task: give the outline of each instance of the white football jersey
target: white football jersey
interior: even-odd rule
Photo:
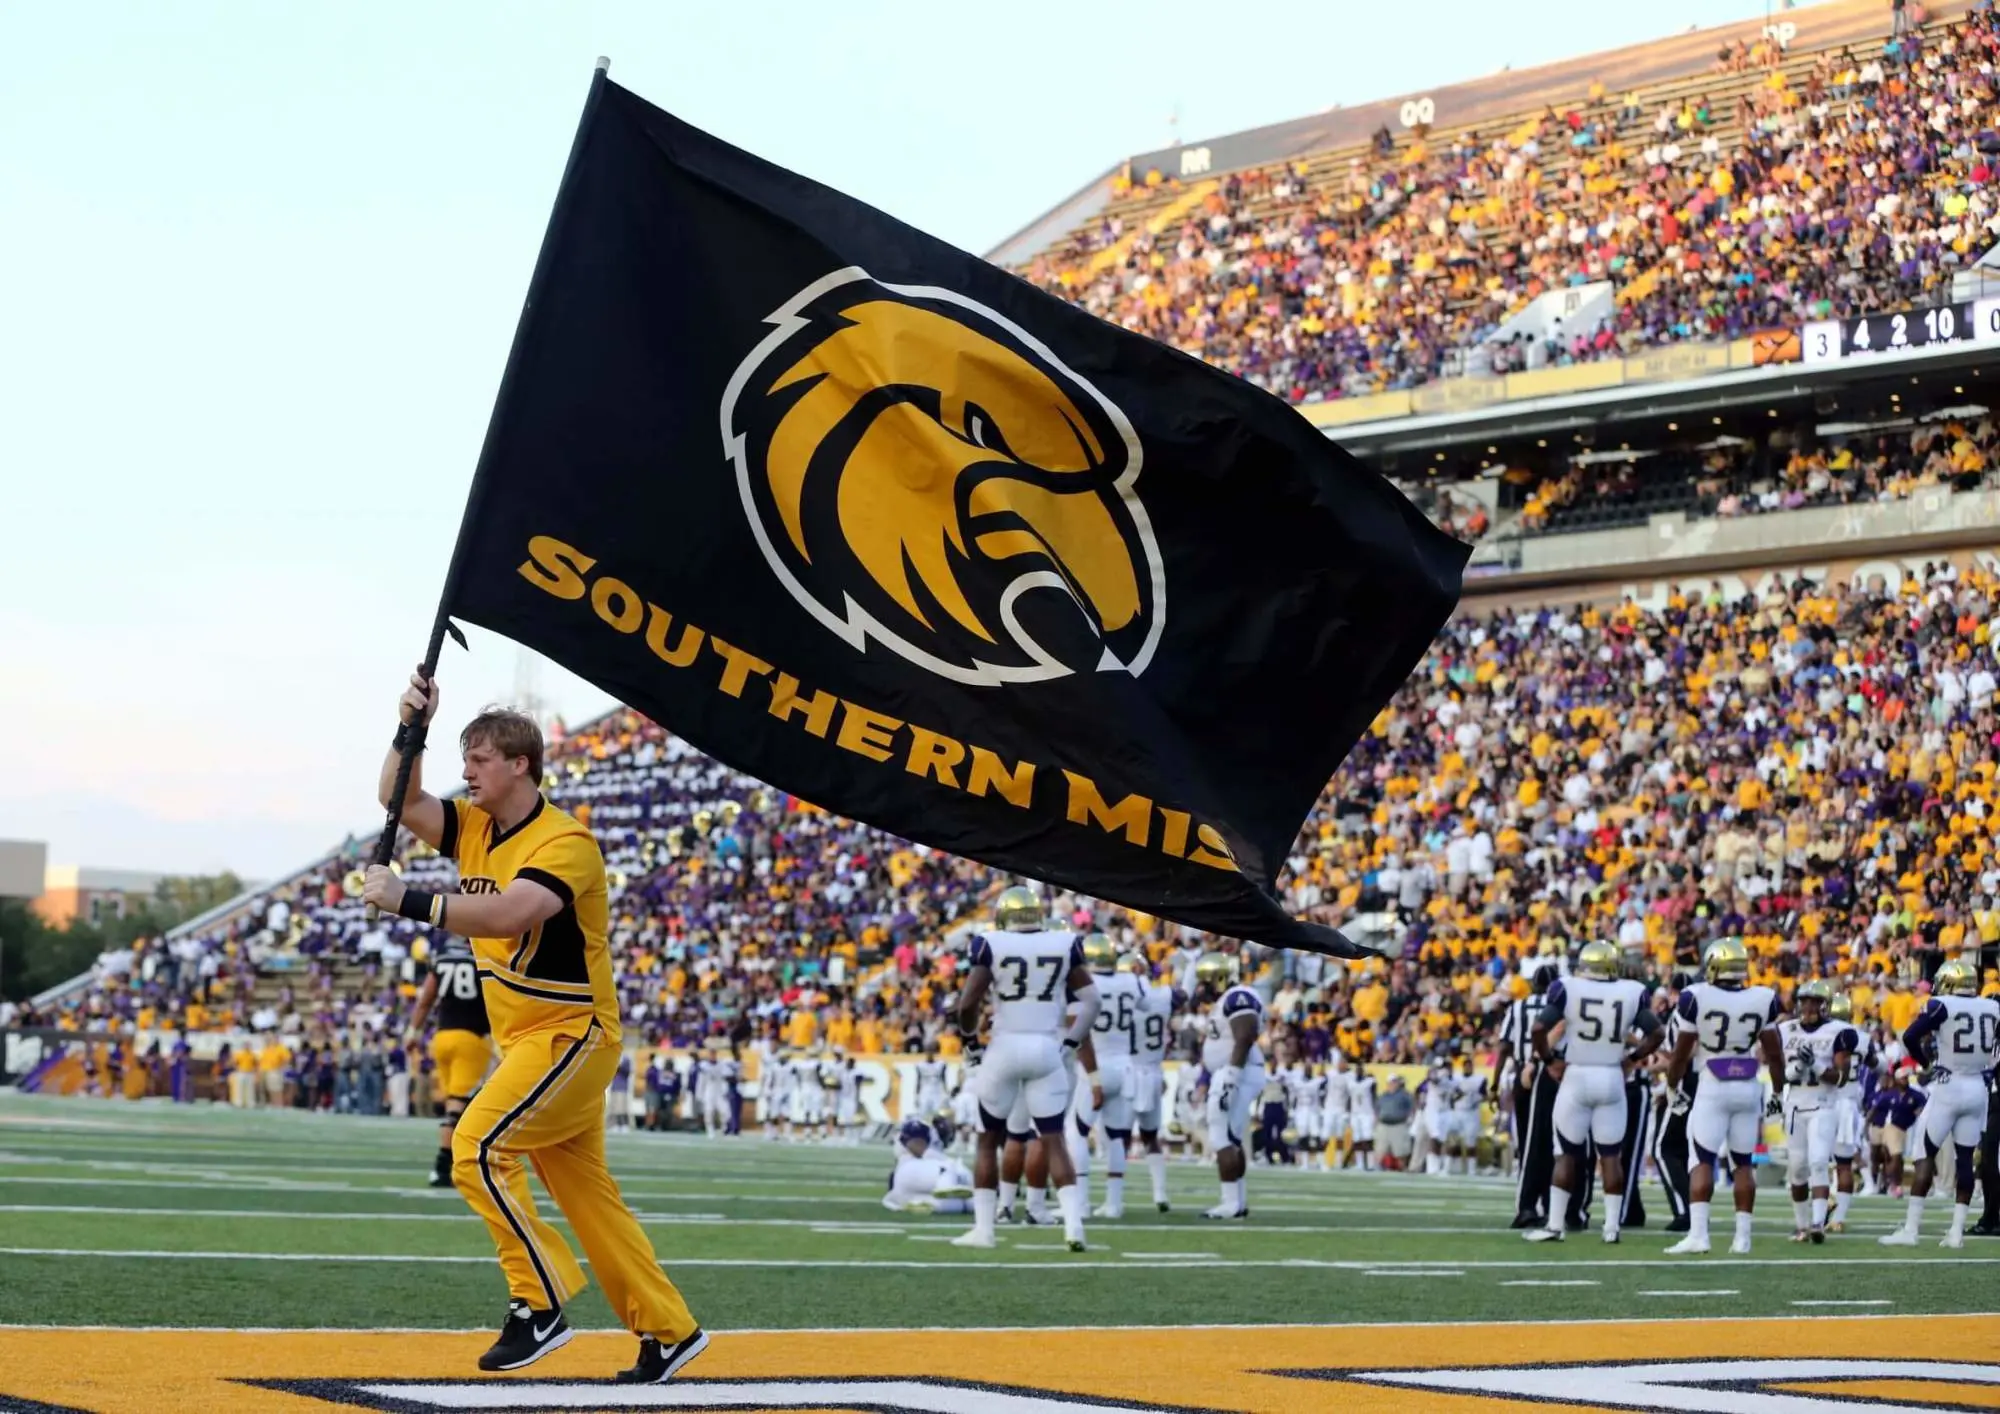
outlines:
[[[1101,1005],[1092,1032],[1094,1050],[1100,1064],[1106,1060],[1129,1059],[1138,1049],[1138,1035],[1141,1023],[1140,1008],[1147,986],[1132,974],[1114,972],[1110,974],[1098,974],[1095,979]]]
[[[766,1062],[761,1076],[761,1090],[766,1099],[778,1099],[788,1095],[792,1087],[793,1075],[789,1062],[773,1058]]]
[[[942,1094],[945,1086],[947,1067],[942,1061],[920,1061],[915,1068],[917,1088],[923,1092]]]
[[[1699,981],[1683,989],[1675,1013],[1684,1026],[1693,1028],[1696,1037],[1694,1063],[1718,1079],[1738,1080],[1755,1078],[1758,1066],[1759,1037],[1777,1021],[1779,1004],[1776,992],[1766,986],[1725,987]]]
[[[1842,1051],[1852,1054],[1859,1049],[1858,1035],[1850,1025],[1823,1019],[1818,1027],[1808,1030],[1801,1020],[1791,1017],[1778,1027],[1781,1048],[1786,1060],[1787,1095],[1802,1100],[1810,1096],[1813,1103],[1829,1100],[1841,1090],[1840,1086],[1823,1084],[1820,1077],[1835,1066],[1835,1056]]]
[[[1330,1069],[1321,1077],[1324,1107],[1330,1112],[1344,1114],[1350,1109],[1350,1084],[1351,1072],[1343,1067]]]
[[[1239,983],[1228,988],[1212,1007],[1207,1020],[1207,1029],[1202,1051],[1202,1064],[1212,1074],[1230,1064],[1235,1042],[1231,1022],[1235,1016],[1248,1015],[1256,1023],[1260,1036],[1264,1017],[1263,998],[1250,986]],[[1263,1068],[1263,1057],[1260,1044],[1252,1043],[1244,1068]]]
[[[1618,1065],[1626,1057],[1628,1035],[1645,1003],[1647,988],[1633,979],[1601,979],[1573,976],[1554,980],[1546,994],[1543,1016],[1560,1013],[1564,1030],[1563,1050],[1566,1063],[1581,1065]]]
[[[1164,1061],[1168,1047],[1175,996],[1173,986],[1155,983],[1143,986],[1137,1010],[1137,1041],[1134,1057],[1142,1063],[1157,1065]]]
[[[1427,1072],[1423,1087],[1423,1100],[1426,1109],[1438,1112],[1448,1109],[1453,1099],[1455,1090],[1455,1075],[1448,1063],[1439,1062],[1432,1065]]]
[[[1351,1110],[1358,1115],[1373,1116],[1375,1110],[1376,1082],[1373,1076],[1357,1068],[1348,1079],[1348,1092]]]
[[[1476,1072],[1468,1074],[1462,1073],[1454,1077],[1454,1109],[1462,1113],[1478,1114],[1485,1099],[1486,1078]]]
[[[1986,1079],[2000,1062],[2000,999],[1948,995],[1931,997],[1911,1029],[1920,1029],[1934,1036],[1933,1079],[1958,1078]]]
[[[1081,936],[1069,931],[1001,932],[975,935],[970,952],[971,966],[988,968],[992,974],[993,1033],[1058,1035],[1063,1034],[1068,1000],[1066,980],[1072,970],[1083,965]]]

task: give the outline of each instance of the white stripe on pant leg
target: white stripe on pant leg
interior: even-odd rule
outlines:
[[[553,1269],[535,1239],[532,1224],[513,1202],[513,1196],[507,1184],[496,1180],[488,1160],[491,1147],[509,1129],[527,1121],[542,1110],[554,1096],[564,1088],[580,1067],[574,1064],[584,1052],[596,1023],[594,1018],[585,1032],[537,1085],[541,1093],[530,1092],[530,1098],[501,1118],[479,1143],[478,1160],[489,1194],[493,1195],[528,1250],[531,1260],[551,1300],[559,1307],[564,1299],[557,1294]]]
[[[1517,1181],[1516,1208],[1517,1216],[1526,1211],[1523,1206],[1527,1181],[1527,1164],[1534,1134],[1536,1130],[1536,1119],[1541,1093],[1539,1080],[1530,1089],[1526,1123],[1518,1144],[1520,1174]]]
[[[1638,1191],[1639,1177],[1647,1150],[1647,1132],[1651,1119],[1650,1097],[1637,1108],[1637,1130],[1635,1141],[1632,1145],[1632,1157],[1626,1173],[1620,1218],[1622,1224],[1629,1215]]]
[[[1656,1166],[1656,1170],[1667,1193],[1673,1220],[1677,1221],[1688,1214],[1680,1192],[1670,1177],[1670,1167],[1664,1155],[1665,1133],[1673,1118],[1670,1101],[1662,1122],[1655,1129],[1651,1151]]]

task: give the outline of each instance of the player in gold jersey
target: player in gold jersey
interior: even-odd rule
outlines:
[[[527,1158],[576,1233],[615,1314],[640,1337],[639,1359],[620,1382],[664,1382],[705,1348],[708,1339],[657,1262],[655,1252],[607,1169],[604,1146],[604,1095],[619,1062],[622,1034],[607,945],[608,899],[603,857],[588,830],[541,796],[543,745],[537,724],[521,713],[488,708],[461,733],[466,795],[446,802],[425,792],[414,770],[402,807],[403,825],[459,864],[460,891],[440,894],[409,888],[386,866],[369,868],[363,895],[371,905],[469,938],[500,1062],[459,1117],[452,1134],[452,1180],[493,1236],[512,1299],[499,1339],[478,1363],[484,1371],[522,1369],[571,1339],[561,1307],[586,1284],[582,1269],[562,1237],[537,1214],[521,1161]],[[436,711],[436,684],[418,674],[399,704],[405,726]],[[379,792],[386,808],[394,788],[399,751],[393,746],[383,767]]]

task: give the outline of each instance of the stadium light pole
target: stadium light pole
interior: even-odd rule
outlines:
[[[450,636],[463,648],[469,647],[462,630],[450,620],[450,608],[464,565],[467,534],[480,508],[498,432],[506,418],[524,344],[547,284],[556,234],[563,219],[574,170],[607,80],[610,58],[599,55],[531,277],[466,500],[420,672],[425,681],[433,679],[445,637]],[[403,806],[416,760],[424,748],[428,724],[419,719],[405,736],[383,827],[370,862],[383,866],[391,862]]]

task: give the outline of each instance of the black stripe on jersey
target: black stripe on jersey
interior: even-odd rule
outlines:
[[[540,999],[578,1006],[590,1006],[594,1004],[594,997],[532,987],[514,981],[489,970],[482,969],[479,974],[482,979],[490,980],[519,993]]]
[[[489,832],[489,851],[497,848],[506,841],[519,833],[540,816],[546,801],[538,795],[536,804],[523,819],[504,831],[499,830],[497,819],[492,820]]]
[[[558,896],[565,907],[574,906],[574,892],[568,883],[556,875],[545,870],[531,867],[518,870],[514,878],[529,880],[542,886]]]
[[[456,859],[460,833],[459,801],[448,799],[443,802],[444,808],[444,821],[439,848],[439,853],[446,858]]]
[[[534,946],[521,971],[528,977],[549,981],[586,984],[591,981],[585,953],[585,939],[575,908],[567,907],[543,922],[536,931]]]

